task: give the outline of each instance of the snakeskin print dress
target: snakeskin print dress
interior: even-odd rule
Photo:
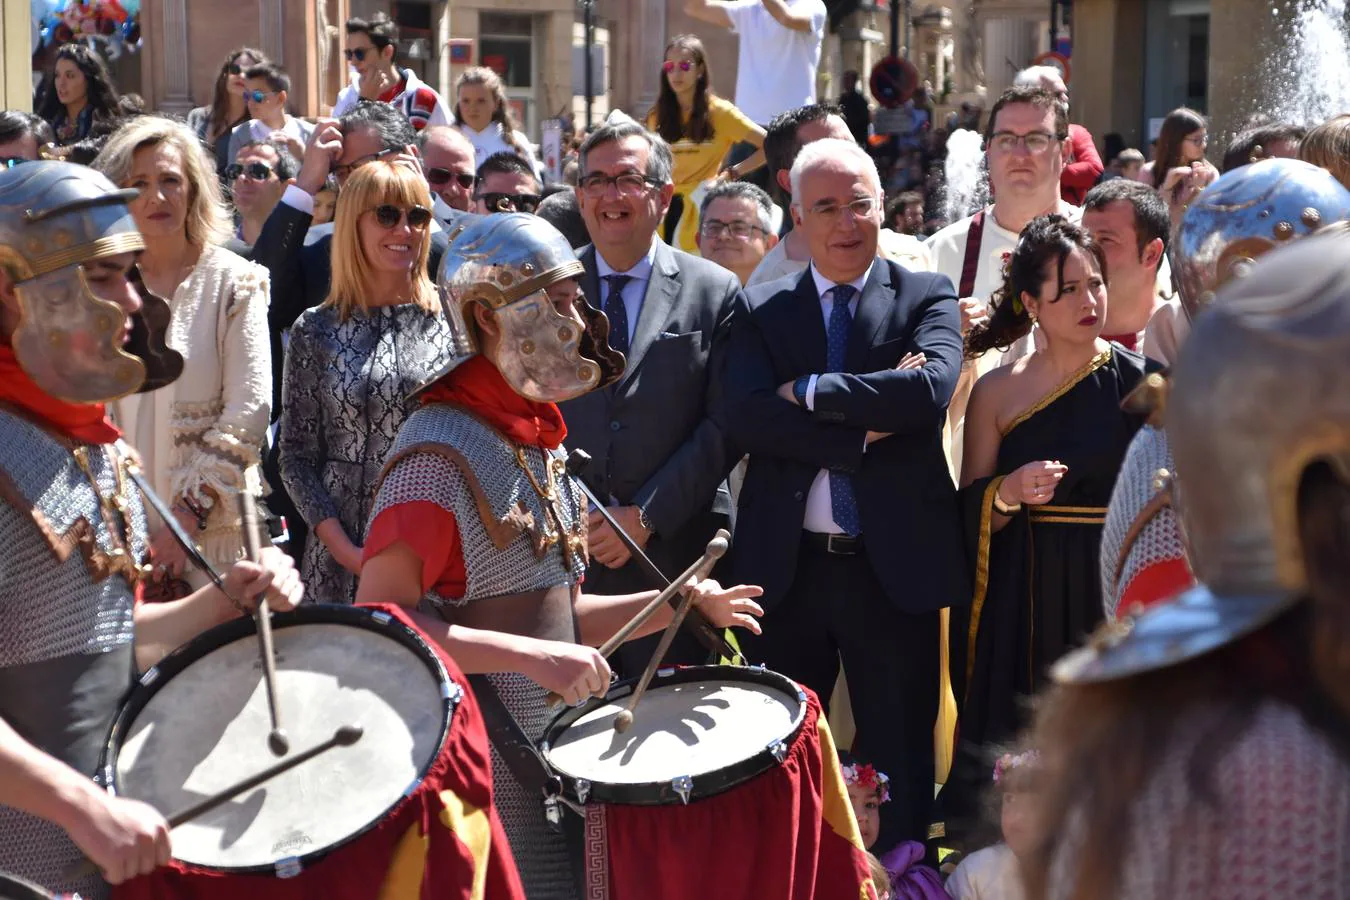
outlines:
[[[281,472],[287,491],[311,530],[325,519],[336,518],[354,544],[362,543],[381,470],[406,418],[417,405],[408,395],[427,380],[451,351],[450,332],[441,314],[430,314],[411,304],[375,308],[364,314],[357,310],[343,323],[334,308],[320,307],[305,312],[291,329],[286,356],[278,440]],[[350,604],[355,598],[356,578],[335,560],[320,540],[308,540],[300,567],[308,602]]]

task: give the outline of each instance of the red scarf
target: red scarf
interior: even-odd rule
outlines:
[[[105,404],[74,404],[54,398],[41,389],[19,365],[13,349],[8,343],[0,343],[0,403],[9,404],[25,412],[40,425],[44,426],[80,443],[93,444],[112,443],[121,437],[121,433],[107,417]]]
[[[478,416],[511,441],[523,445],[537,445],[550,450],[559,447],[568,432],[557,404],[532,401],[516,393],[507,383],[493,363],[483,356],[476,356],[457,367],[423,393],[422,403],[447,403],[462,407]]]
[[[1138,335],[1134,333],[1119,335],[1102,335],[1103,339],[1109,341],[1113,341],[1132,351],[1138,351]]]

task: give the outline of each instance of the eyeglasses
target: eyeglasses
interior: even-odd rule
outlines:
[[[413,206],[405,210],[400,207],[390,204],[382,204],[373,209],[377,223],[385,229],[391,229],[399,225],[405,217],[410,228],[419,229],[427,226],[431,218],[431,211],[425,207],[419,206]]]
[[[1051,146],[1064,138],[1047,132],[1038,131],[1020,135],[1009,132],[999,132],[994,134],[991,139],[991,148],[1002,153],[1013,153],[1019,145],[1025,146],[1028,152],[1035,154],[1040,154],[1048,150]]]
[[[620,195],[638,196],[650,187],[660,186],[661,182],[648,176],[635,173],[627,173],[616,176],[610,176],[600,173],[592,173],[579,180],[579,187],[589,197],[597,199],[604,196],[610,185],[614,185]]]
[[[348,164],[336,166],[332,171],[339,180],[346,180],[354,170],[367,163],[376,160],[397,152],[399,148],[387,148],[374,153],[361,157]]]
[[[745,222],[737,221],[728,223],[713,219],[701,223],[700,232],[705,238],[716,239],[727,233],[739,240],[747,240],[752,237],[755,232],[768,233],[762,227]]]
[[[272,176],[275,170],[265,163],[254,162],[245,165],[237,164],[232,164],[226,167],[225,172],[227,181],[233,181],[245,174],[249,179],[256,181],[268,181]]]
[[[1208,142],[1207,134],[1203,134],[1199,137],[1186,136],[1183,140],[1201,147],[1207,146]]]
[[[344,49],[343,53],[346,60],[359,62],[363,61],[367,53],[374,48],[355,48],[353,49]]]
[[[461,188],[468,189],[474,186],[476,179],[474,173],[460,172],[453,172],[448,169],[440,167],[434,167],[426,170],[426,179],[430,185],[437,186],[454,179]]]
[[[274,95],[277,92],[269,91],[254,90],[250,91],[246,91],[244,95],[245,100],[255,103],[262,103],[270,96]]]
[[[682,72],[689,72],[693,67],[694,63],[688,60],[684,60],[677,62],[668,60],[663,63],[663,68],[664,72],[669,73],[673,71],[677,65]]]
[[[847,209],[855,218],[865,218],[871,216],[877,207],[877,199],[872,197],[862,197],[845,204],[840,204],[829,202],[818,203],[810,208],[809,213],[821,218],[838,220],[843,212]]]
[[[535,194],[513,194],[502,192],[486,192],[476,196],[475,199],[481,200],[486,208],[491,212],[513,212],[534,213],[540,202],[540,196]]]
[[[0,157],[0,170],[8,170],[31,160],[24,157]]]

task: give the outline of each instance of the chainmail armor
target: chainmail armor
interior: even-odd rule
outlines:
[[[25,419],[0,409],[0,545],[5,549],[0,564],[0,713],[24,738],[93,777],[97,748],[111,723],[117,700],[131,684],[134,591],[124,575],[114,573],[96,581],[77,542],[62,562],[29,510],[42,514],[50,536],[59,543],[82,520],[93,526],[96,550],[110,554],[117,546],[100,514],[99,500],[71,451]],[[77,891],[85,898],[104,898],[109,888],[96,876],[65,883],[62,876],[82,855],[58,826],[0,804],[0,870],[12,872],[54,890]],[[130,521],[132,555],[138,560],[147,552],[146,521],[139,495],[128,480],[122,493]],[[103,495],[117,492],[117,477],[104,447],[88,447],[88,462]],[[119,458],[126,461],[132,451],[120,441],[114,447]],[[75,685],[77,696],[57,696]],[[48,688],[54,697],[41,696]]]
[[[545,529],[556,530],[556,524],[516,459],[515,446],[473,415],[449,405],[429,405],[418,410],[405,422],[387,466],[370,519],[372,523],[383,510],[407,502],[431,502],[452,513],[458,526],[466,574],[464,598],[427,597],[432,606],[459,606],[507,595],[579,583],[586,565],[583,552],[567,561],[561,548],[568,535],[585,539],[584,499],[569,477],[554,476],[564,535],[541,552],[537,550]],[[494,744],[491,750],[494,778],[494,799],[530,900],[570,900],[576,895],[566,841],[550,830],[543,816],[542,799],[518,784]],[[543,688],[523,675],[513,673],[488,674],[508,711],[533,740],[539,741],[551,716]],[[548,485],[548,468],[562,462],[536,446],[524,447],[526,461],[539,485]]]
[[[1139,515],[1159,492],[1158,478],[1160,471],[1174,472],[1174,464],[1165,432],[1161,429],[1146,425],[1136,434],[1127,451],[1114,487],[1106,515],[1099,559],[1103,601],[1108,621],[1116,618],[1121,600],[1134,580],[1149,568],[1162,563],[1187,559],[1177,517],[1170,505],[1159,510],[1137,535],[1122,566],[1120,558],[1127,536]],[[1119,565],[1120,576],[1117,582],[1116,573]]]

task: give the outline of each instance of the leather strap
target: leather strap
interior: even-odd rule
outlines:
[[[967,235],[958,295],[959,299],[972,296],[979,266],[982,238],[986,212],[982,209],[974,214]]]
[[[515,779],[531,793],[543,798],[549,791],[550,786],[559,784],[531,740],[507,709],[491,681],[485,675],[475,674],[468,677],[484,720],[486,730],[493,745],[506,763]]]

